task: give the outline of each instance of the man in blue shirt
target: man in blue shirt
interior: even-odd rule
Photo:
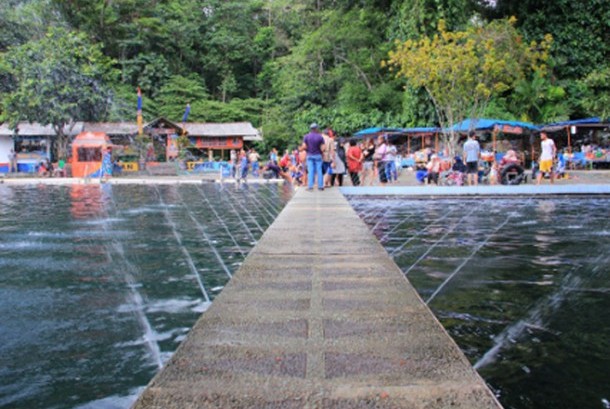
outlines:
[[[467,170],[467,177],[468,185],[472,186],[478,184],[478,166],[480,154],[480,146],[476,138],[476,134],[474,131],[470,131],[468,141],[464,144],[463,148]]]
[[[307,162],[308,190],[313,190],[314,179],[317,175],[318,190],[324,190],[324,176],[322,173],[322,154],[325,148],[325,144],[323,136],[320,134],[318,125],[314,122],[310,127],[310,132],[304,136],[303,143],[301,149],[306,151],[307,155]]]

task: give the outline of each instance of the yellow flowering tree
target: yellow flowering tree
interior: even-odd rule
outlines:
[[[389,59],[381,64],[406,80],[409,86],[417,88],[423,87],[433,101],[441,128],[451,129],[453,125],[467,118],[476,118],[481,116],[492,97],[503,94],[511,90],[519,80],[527,78],[535,72],[546,75],[552,37],[548,35],[540,42],[525,43],[521,35],[515,27],[516,18],[497,20],[485,25],[472,26],[463,31],[448,31],[443,20],[439,21],[437,35],[396,43],[395,47],[389,54]],[[455,151],[458,137],[452,130],[444,135],[445,143],[452,155]]]

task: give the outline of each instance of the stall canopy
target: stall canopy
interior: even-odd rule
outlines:
[[[439,132],[440,132],[440,128],[432,127],[417,127],[413,128],[406,128],[402,129],[403,132],[409,134],[433,134]]]
[[[554,132],[562,130],[568,127],[576,126],[577,127],[581,126],[584,127],[603,127],[608,126],[608,123],[604,123],[601,119],[597,117],[592,117],[594,118],[589,118],[574,120],[559,122],[548,124],[541,126],[541,130],[549,132]]]
[[[422,137],[421,147],[423,150],[424,146],[424,138],[434,136],[436,141],[434,143],[435,147],[435,151],[439,151],[439,145],[438,136],[441,130],[440,128],[432,127],[415,127],[411,128],[406,128],[402,129],[402,132],[407,135],[407,153],[410,154],[411,152],[411,139],[414,137]]]
[[[530,123],[517,121],[510,121],[494,119],[479,118],[481,119],[467,119],[455,125],[450,129],[456,132],[468,132],[472,130],[478,131],[487,130],[494,130],[514,134],[521,134],[525,132],[525,130],[532,131],[537,131],[540,129],[535,125]]]
[[[591,118],[579,119],[548,124],[541,127],[543,131],[551,133],[561,132],[565,132],[567,137],[567,145],[568,153],[572,153],[572,135],[578,134],[577,130],[582,128],[591,130],[592,129],[598,129],[598,130],[610,127],[610,121],[603,121],[597,117],[593,117]]]
[[[368,128],[360,131],[355,134],[353,136],[360,137],[374,136],[376,135],[390,133],[403,133],[403,129],[399,128],[372,127],[374,128]]]

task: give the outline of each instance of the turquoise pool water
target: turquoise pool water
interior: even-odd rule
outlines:
[[[125,186],[97,185],[0,187],[0,408],[127,408],[176,348],[199,316],[209,305],[292,195],[291,188],[274,185],[220,187],[212,183],[198,186]]]
[[[606,409],[610,407],[610,228],[609,198],[455,199],[411,200],[403,198],[366,198],[352,197],[350,201],[446,328],[497,395],[505,408],[523,409],[546,408],[577,408]]]

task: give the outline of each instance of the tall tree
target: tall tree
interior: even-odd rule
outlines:
[[[549,1],[527,0],[497,0],[493,2],[479,0],[479,8],[484,15],[491,19],[515,16],[518,21],[517,25],[522,31],[528,41],[540,38],[547,33],[551,34],[555,40],[551,51],[556,61],[555,72],[559,78],[575,80],[584,77],[590,72],[603,65],[610,59],[610,8],[607,0],[559,0]]]
[[[498,20],[484,26],[473,26],[464,31],[448,31],[442,19],[439,23],[438,34],[415,41],[410,40],[398,45],[396,49],[390,52],[388,63],[391,69],[396,69],[398,77],[404,77],[411,86],[425,88],[435,106],[440,124],[443,128],[451,130],[445,139],[452,154],[455,149],[458,138],[452,129],[453,125],[467,118],[479,118],[493,97],[511,90],[517,81],[530,76],[531,70],[545,74],[548,52],[552,39],[549,35],[540,43],[525,44],[520,34],[514,27],[514,20]]]
[[[63,129],[78,120],[94,121],[103,119],[109,110],[110,93],[105,84],[115,79],[115,72],[112,68],[113,61],[103,55],[100,46],[90,44],[84,35],[60,28],[51,28],[43,38],[31,41],[18,47],[13,47],[1,55],[1,66],[12,80],[14,86],[3,98],[3,118],[14,126],[20,121],[26,121],[52,125],[56,133],[56,148],[59,158],[66,158],[69,140]]]

